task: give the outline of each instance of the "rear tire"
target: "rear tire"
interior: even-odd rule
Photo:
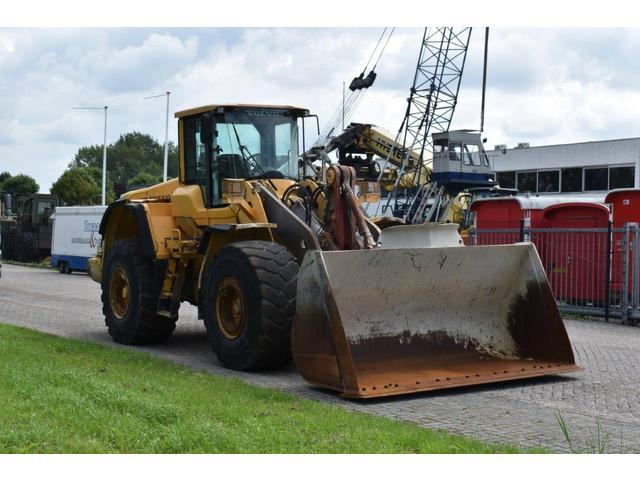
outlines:
[[[201,299],[204,318],[210,345],[220,361],[225,367],[236,370],[252,370],[277,368],[289,362],[291,357],[290,335],[292,322],[295,314],[296,284],[299,267],[293,255],[284,247],[276,243],[261,241],[246,241],[232,244],[222,248],[206,271]]]
[[[157,304],[159,292],[154,289],[152,261],[142,255],[137,239],[122,239],[115,242],[109,250],[104,267],[104,275],[102,281],[102,295],[103,311],[110,336],[118,343],[133,345],[158,343],[168,340],[175,328],[175,321],[166,317],[157,315]]]

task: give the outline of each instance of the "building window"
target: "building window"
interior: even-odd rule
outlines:
[[[555,192],[559,192],[559,170],[552,170],[548,171],[538,171],[538,192],[545,193]]]
[[[630,166],[631,167],[611,167],[609,171],[609,189],[626,188],[633,188],[635,183],[635,171],[634,167]]]
[[[537,174],[534,170],[533,172],[517,172],[517,187],[518,191],[522,193],[527,192],[537,192]]]
[[[582,182],[583,172],[583,168],[568,168],[562,169],[562,173],[561,192],[582,192],[583,188]]]
[[[600,168],[590,168],[584,170],[584,191],[604,191],[608,190],[608,168],[604,167]]]
[[[516,175],[514,171],[509,171],[507,172],[497,172],[496,175],[497,184],[503,188],[510,188],[515,189],[516,183],[515,184]]]

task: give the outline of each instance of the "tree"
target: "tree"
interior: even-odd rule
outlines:
[[[0,186],[6,179],[11,178],[11,174],[7,171],[3,171],[5,172],[0,173]]]
[[[136,176],[129,180],[127,187],[129,191],[137,188],[141,188],[144,186],[153,185],[160,182],[162,180],[161,177],[145,172],[139,172]]]
[[[112,202],[124,192],[118,192],[115,185],[111,180],[111,173],[107,171],[106,184],[106,202],[107,204]],[[86,173],[90,175],[93,180],[100,190],[101,193],[102,187],[102,167],[95,167],[85,167],[83,168]]]
[[[156,179],[153,183],[157,182],[162,176],[163,162],[163,145],[150,135],[137,132],[130,132],[120,136],[116,142],[107,146],[107,191],[120,193],[131,185],[139,184],[132,180],[137,176],[143,173],[145,182],[152,177]],[[85,167],[89,169],[97,185],[101,186],[103,148],[100,144],[80,148],[68,168],[79,167]],[[173,142],[168,143],[168,177],[172,178],[178,176],[178,148]]]
[[[179,153],[178,146],[172,142],[168,142],[168,159],[167,178],[169,179],[178,177],[179,173],[178,168],[178,161]]]
[[[2,190],[7,193],[11,194],[13,196],[24,194],[33,194],[39,192],[39,186],[35,180],[35,179],[28,175],[19,174],[5,179],[2,183]]]
[[[66,205],[92,205],[100,202],[101,188],[97,185],[88,168],[74,167],[65,171],[52,186],[51,193],[55,195]]]

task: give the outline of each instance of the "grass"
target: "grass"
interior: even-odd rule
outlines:
[[[12,260],[3,259],[1,262],[2,263],[13,265],[30,267],[34,268],[47,269],[54,269],[50,263],[50,257],[37,261],[31,262],[20,262]]]
[[[240,381],[198,372],[143,353],[61,338],[0,323],[0,453],[184,453],[188,452],[229,453],[520,453],[516,447],[494,445],[375,416],[347,411],[341,408],[299,398],[278,391],[251,386]]]
[[[584,447],[577,447],[572,439],[569,429],[562,415],[559,411],[556,411],[555,416],[571,453],[574,454],[603,454],[607,453],[610,438],[610,434],[603,427],[598,417],[595,417],[595,431],[591,440],[586,441]],[[621,452],[622,450],[622,430],[621,433]]]

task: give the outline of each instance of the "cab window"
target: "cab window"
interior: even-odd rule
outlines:
[[[184,150],[185,172],[184,171],[185,184],[192,185],[199,185],[205,201],[205,205],[209,206],[212,205],[207,192],[206,155],[206,145],[201,142],[200,137],[202,123],[200,117],[188,117],[183,120]],[[217,198],[214,194],[213,198]]]
[[[462,156],[462,144],[458,143],[449,143],[449,160],[454,161],[460,161]]]
[[[480,160],[478,152],[478,147],[475,145],[464,145],[464,149],[465,153],[464,158],[464,164],[471,166],[480,166]]]

